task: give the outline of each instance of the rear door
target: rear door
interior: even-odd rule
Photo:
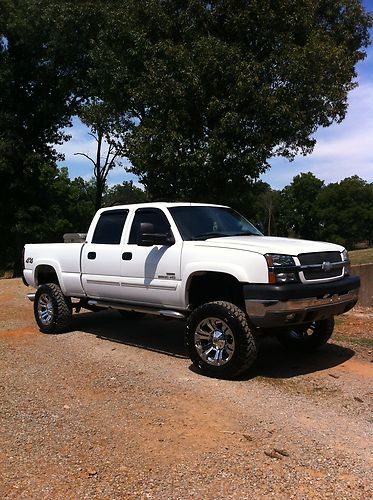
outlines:
[[[128,210],[124,209],[114,209],[102,212],[97,222],[91,242],[83,246],[81,261],[82,273],[82,282],[84,290],[89,297],[112,299],[121,299],[121,275],[122,253],[121,241],[123,230],[128,214]]]

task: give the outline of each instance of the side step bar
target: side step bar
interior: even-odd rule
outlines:
[[[88,305],[102,308],[120,310],[128,311],[132,312],[136,312],[177,319],[184,319],[186,316],[182,313],[177,311],[164,309],[154,309],[142,306],[136,306],[114,302],[110,302],[95,300],[88,300]]]

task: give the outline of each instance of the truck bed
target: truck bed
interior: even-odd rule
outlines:
[[[35,279],[33,270],[41,263],[45,268],[49,266],[53,267],[56,271],[64,293],[68,291],[68,295],[73,296],[84,296],[85,294],[82,288],[80,276],[81,270],[81,254],[84,243],[48,243],[44,244],[29,244],[25,245],[25,250],[24,259],[25,263],[24,276],[27,282],[32,286],[36,287]]]

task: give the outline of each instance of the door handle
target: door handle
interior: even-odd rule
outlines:
[[[93,260],[96,258],[96,252],[88,252],[88,256],[87,254],[88,259]]]
[[[124,252],[122,255],[122,260],[126,260],[128,261],[132,259],[132,253],[130,252]]]

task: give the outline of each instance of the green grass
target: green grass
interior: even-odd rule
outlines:
[[[369,349],[373,349],[373,339],[371,338],[360,337],[354,336],[350,336],[341,334],[337,334],[332,337],[337,341],[338,341],[353,345],[358,346]]]
[[[357,250],[349,251],[349,255],[351,262],[352,265],[357,264],[364,264],[373,263],[373,248],[367,248],[369,249]]]
[[[9,270],[0,270],[0,279],[12,278],[11,277],[13,276],[13,271]]]

